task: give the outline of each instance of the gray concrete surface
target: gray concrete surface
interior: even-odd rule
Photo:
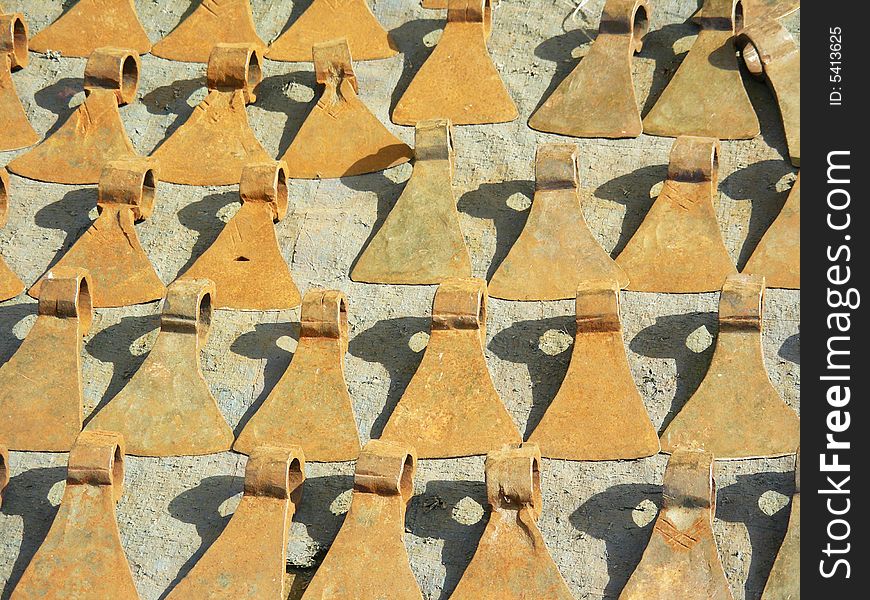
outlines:
[[[411,166],[405,165],[377,174],[321,182],[293,181],[291,213],[277,228],[283,253],[300,288],[334,286],[349,295],[351,335],[346,371],[362,439],[377,436],[421,359],[434,287],[355,285],[346,276],[357,254],[398,197]],[[533,132],[525,124],[531,112],[573,66],[594,37],[603,0],[592,0],[573,18],[570,0],[504,0],[496,12],[490,50],[520,111],[520,120],[506,124],[456,128],[456,190],[463,227],[477,276],[490,276],[522,229],[533,190],[533,157],[536,144],[561,138]],[[577,598],[615,598],[641,556],[659,503],[665,456],[645,460],[596,464],[545,460],[542,529],[548,547]],[[125,494],[117,509],[123,542],[141,597],[156,600],[186,573],[223,529],[241,493],[245,456],[229,453],[204,457],[161,459],[129,458]],[[706,370],[716,332],[716,294],[682,295],[623,293],[623,317],[631,370],[657,428],[668,422],[690,396]],[[406,524],[406,542],[414,572],[427,599],[447,599],[469,561],[484,524],[483,458],[421,462]],[[573,302],[519,303],[492,300],[488,325],[487,358],[497,388],[521,431],[528,432],[540,418],[566,371],[573,332]],[[757,599],[786,528],[792,458],[720,463],[716,536],[735,599]],[[741,266],[781,207],[795,172],[784,159],[785,144],[776,106],[764,83],[745,82],[762,123],[762,135],[755,140],[723,143],[717,216],[731,257]],[[298,311],[263,313],[218,311],[202,361],[206,379],[229,423],[237,429],[252,415],[290,361],[298,331]],[[637,140],[579,140],[587,221],[606,250],[618,252],[637,227],[664,177],[671,140],[644,136]],[[0,233],[0,253],[29,285],[79,237],[94,216],[95,189],[38,183],[13,176],[10,222]],[[62,493],[67,455],[12,453],[12,481],[0,515],[0,597],[7,598],[49,527]],[[162,185],[154,216],[136,229],[161,278],[168,283],[209,245],[238,205],[236,189]],[[415,0],[374,0],[374,13],[394,35],[404,54],[389,60],[356,64],[362,98],[392,131],[411,144],[414,131],[389,124],[388,112],[436,42],[445,13],[420,9]],[[85,414],[106,403],[140,365],[156,333],[158,304],[99,311],[84,346]],[[204,67],[144,56],[139,98],[121,111],[135,148],[146,155],[186,118],[204,94]],[[353,464],[309,464],[303,501],[292,528],[288,562],[295,597],[332,542],[348,505]],[[256,134],[274,156],[284,151],[307,113],[315,89],[311,65],[267,62],[258,100],[248,111]],[[690,44],[697,28],[684,22],[697,4],[692,0],[658,0],[644,52],[634,60],[635,81],[644,112],[651,107]],[[41,133],[52,132],[81,100],[84,60],[33,55],[31,66],[13,76],[35,128]],[[795,410],[799,410],[799,294],[772,289],[766,297],[764,356],[777,390]],[[36,303],[23,295],[0,305],[0,361],[11,356],[35,319]],[[194,0],[135,1],[152,41],[170,31],[197,4]],[[261,37],[271,40],[309,4],[308,0],[251,0]],[[4,0],[7,10],[23,10],[33,32],[50,23],[72,0]],[[798,35],[798,14],[786,23]],[[1,153],[0,165],[17,154]]]

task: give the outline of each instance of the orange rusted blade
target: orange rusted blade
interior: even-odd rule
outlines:
[[[792,498],[788,528],[775,560],[760,600],[792,600],[800,598],[800,450],[798,449],[795,466],[795,489]]]
[[[208,95],[194,110],[186,122],[159,146],[152,155],[160,161],[162,179],[173,183],[204,186],[238,184],[242,171],[247,164],[269,162],[273,160],[259,142],[250,127],[245,105],[256,100],[254,89],[262,79],[261,53],[255,46],[244,44],[220,44],[215,46],[208,61],[207,74]]]
[[[4,124],[0,131],[0,151],[13,150],[33,145],[40,139],[29,122],[14,85],[11,75],[12,71],[27,66],[29,60],[28,49],[28,29],[23,16],[18,13],[4,14],[0,7],[0,115]]]
[[[487,291],[485,281],[475,278],[446,280],[438,288],[433,303],[431,335],[423,359],[383,431],[383,439],[402,441],[413,445],[421,458],[444,458],[484,454],[493,448],[522,441],[519,431],[498,395],[487,367],[483,345],[486,337]]]
[[[643,121],[643,131],[648,134],[674,137],[685,135],[705,136],[721,139],[750,139],[760,134],[759,122],[743,84],[737,61],[734,39],[736,24],[735,12],[740,0],[706,0],[700,20],[701,30],[697,39],[670,82]]]
[[[496,123],[513,121],[518,115],[517,109],[506,88],[489,54],[486,43],[491,32],[493,0],[449,0],[447,22],[442,36],[435,49],[417,73],[393,110],[392,122],[403,125],[413,125],[420,121],[438,118],[449,118],[455,125]]]
[[[671,151],[667,179],[657,199],[633,236],[616,260],[629,276],[629,290],[671,293],[717,292],[728,275],[736,273],[736,269],[727,252],[716,218],[713,199],[718,189],[718,171],[719,143],[715,139],[684,136],[676,140]]]
[[[341,39],[313,46],[312,52],[317,83],[323,86],[322,94],[302,125],[282,159],[290,166],[289,176],[293,178],[314,179],[336,178],[380,171],[409,161],[413,155],[412,150],[386,129],[360,100],[357,94],[358,86],[347,41]]]
[[[226,43],[241,43],[254,46],[261,52],[265,52],[267,46],[257,34],[249,0],[202,0],[195,10],[164,38],[155,44],[151,52],[153,55],[172,60],[207,63],[214,45]]]
[[[536,191],[527,221],[519,237],[494,274],[489,285],[490,296],[511,300],[555,300],[575,297],[578,285],[583,282],[600,279],[615,280],[621,288],[627,287],[629,280],[622,268],[615,263],[594,238],[585,220],[580,202],[577,148],[576,144],[547,144],[539,146],[536,155]]]
[[[549,458],[572,460],[612,460],[641,458],[657,454],[660,449],[659,440],[631,374],[624,346],[619,306],[619,289],[614,281],[591,281],[580,286],[576,298],[576,332],[570,365],[559,390],[540,422],[529,437],[529,441],[539,444],[543,455]]]
[[[0,445],[0,506],[1,508],[5,491],[10,479],[9,456],[7,448],[4,446]]]
[[[225,529],[189,572],[167,596],[167,600],[236,599],[240,598],[283,599],[287,597],[284,587],[287,541],[292,518],[301,496],[304,479],[304,456],[300,447],[258,447],[252,452],[246,467],[243,497]]]
[[[139,56],[127,50],[112,48],[99,48],[89,58],[85,69],[84,82],[86,99],[56,132],[35,147],[9,163],[8,169],[18,175],[41,181],[69,184],[89,184],[98,182],[103,168],[108,161],[136,158],[136,154],[121,120],[118,104],[125,104],[135,99],[139,73]]]
[[[526,443],[515,446],[506,446],[487,455],[485,466],[487,496],[491,509],[488,522],[472,559],[451,597],[452,600],[523,600],[531,598],[553,600],[572,600],[572,595],[548,551],[537,524],[542,508],[540,473],[541,456],[537,444]]]
[[[120,538],[114,507],[123,494],[124,476],[124,444],[122,436],[114,432],[86,431],[80,434],[70,452],[66,485],[59,509],[45,539],[25,570],[9,600],[96,600],[100,599],[135,600],[139,599]]]
[[[83,336],[87,334],[92,321],[91,292],[93,286],[86,271],[58,268],[47,273],[39,303],[37,320],[17,351],[0,369],[0,440],[12,450],[62,452],[70,449],[82,428],[82,414],[83,408],[81,354]]]
[[[353,281],[392,284],[437,284],[450,277],[471,277],[471,262],[462,232],[452,186],[454,162],[452,129],[448,119],[418,122],[415,132],[415,160],[413,172],[397,202],[379,230],[362,253],[351,274]]]
[[[376,19],[366,0],[314,0],[299,18],[282,34],[273,42],[266,55],[267,58],[280,61],[307,62],[311,60],[311,50],[313,46],[333,40],[343,38],[347,40],[352,56],[357,60],[368,60],[388,58],[397,54],[398,50],[391,36]]]
[[[410,567],[404,540],[406,506],[413,493],[413,481],[417,458],[412,447],[379,440],[370,440],[357,458],[352,501],[343,525],[301,600],[325,600],[335,598],[359,600],[422,600],[422,595]]]
[[[182,279],[209,279],[215,282],[217,296],[213,303],[214,308],[229,308],[247,310],[279,310],[298,306],[301,301],[300,293],[281,254],[273,224],[285,217],[288,209],[287,166],[282,162],[269,162],[261,164],[250,164],[243,170],[239,188],[242,205],[214,242],[183,275]]]
[[[799,443],[799,417],[780,397],[769,378],[762,354],[762,329],[764,277],[750,275],[732,275],[727,278],[721,292],[719,308],[719,331],[714,354],[704,380],[662,435],[662,449],[668,453],[679,447],[703,448],[721,459],[734,459],[781,456],[794,453]]]
[[[158,300],[164,296],[165,287],[157,275],[138,239],[134,223],[149,217],[152,213],[157,183],[153,162],[146,159],[133,159],[107,163],[100,180],[97,204],[99,215],[92,225],[58,262],[53,269],[64,267],[86,269],[93,281],[92,304],[96,308],[125,306]],[[29,295],[38,298],[45,279],[45,275],[28,290]]]
[[[133,0],[80,0],[53,23],[35,35],[31,41],[31,49],[37,52],[58,51],[69,57],[89,57],[97,48],[110,47],[128,48],[138,54],[147,54],[151,49],[151,43],[136,14]]]
[[[779,215],[764,235],[743,269],[743,273],[765,276],[767,287],[777,288],[800,289],[800,172]]]
[[[129,453],[142,456],[170,456],[210,454],[231,449],[233,434],[223,417],[202,374],[200,363],[200,351],[208,338],[215,286],[210,280],[179,280],[169,286],[162,307],[160,332],[145,361],[127,384],[89,423],[88,429],[105,429],[122,432],[128,444]]]
[[[790,160],[794,166],[800,167],[800,50],[790,33],[777,21],[773,19],[755,20],[751,26],[742,30],[738,40],[738,45],[742,46],[742,57],[751,73],[766,79],[776,98],[782,118]]]
[[[0,256],[0,302],[7,300],[16,296],[24,290],[24,284],[18,277],[9,267],[4,260]],[[9,193],[9,180],[8,175],[5,169],[0,168],[0,229],[6,225],[8,217]]]
[[[713,476],[713,455],[707,452],[678,449],[672,454],[664,475],[663,488],[663,504],[655,523],[652,535],[639,564],[620,595],[618,600],[732,600],[731,592],[720,561],[712,529],[712,523],[715,512],[715,490]]]
[[[261,445],[281,446],[300,445],[310,461],[352,461],[359,455],[360,444],[350,396],[344,376],[344,358],[348,344],[347,299],[340,291],[314,289],[307,291],[302,303],[300,340],[290,365],[262,405],[246,425],[234,443],[233,450],[248,454]]]
[[[600,23],[598,35],[588,52],[577,66],[560,84],[552,94],[529,119],[529,127],[540,131],[578,137],[631,138],[642,134],[642,124],[632,79],[631,58],[642,50],[644,36],[648,32],[651,4],[649,0],[608,0],[605,4]]]

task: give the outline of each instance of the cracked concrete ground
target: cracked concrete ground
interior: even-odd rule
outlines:
[[[350,296],[350,338],[347,377],[362,438],[377,437],[419,362],[425,343],[434,288],[353,284],[347,274],[358,253],[400,194],[409,164],[381,173],[329,181],[293,181],[289,216],[276,226],[282,250],[300,289],[322,286],[341,289]],[[540,101],[570,71],[594,39],[603,0],[591,0],[574,18],[570,0],[504,0],[496,11],[490,50],[521,115],[514,123],[456,128],[456,190],[462,226],[477,276],[490,276],[523,227],[533,190],[533,160],[536,143],[566,139],[531,131],[525,122]],[[549,549],[576,598],[615,598],[641,556],[659,503],[665,455],[637,461],[589,463],[544,460],[544,510],[540,525]],[[223,529],[241,494],[245,456],[225,453],[210,456],[162,459],[128,458],[125,495],[117,509],[123,543],[142,599],[155,600],[187,572]],[[715,339],[717,294],[680,295],[623,293],[622,312],[630,365],[654,424],[661,430],[687,400],[703,376]],[[414,572],[427,599],[447,599],[469,561],[484,525],[483,457],[421,461],[408,513],[405,538]],[[491,300],[485,350],[495,384],[521,431],[528,433],[540,419],[567,369],[573,332],[574,302],[520,303]],[[758,599],[786,527],[793,458],[719,463],[716,539],[736,599]],[[793,178],[776,105],[765,84],[744,77],[761,122],[762,135],[750,141],[723,142],[717,217],[731,257],[741,267],[781,207]],[[218,311],[202,359],[204,375],[228,422],[238,431],[263,400],[290,361],[298,333],[298,310],[269,313]],[[585,214],[592,232],[607,250],[617,254],[640,223],[665,176],[671,140],[644,136],[636,140],[579,140]],[[13,176],[10,221],[0,234],[0,253],[29,286],[82,234],[95,215],[95,188],[40,183]],[[49,528],[62,493],[67,455],[11,453],[12,481],[0,515],[0,598],[7,598]],[[136,229],[162,281],[169,282],[209,245],[239,205],[236,187],[201,188],[162,184],[153,217]],[[375,0],[374,13],[394,35],[403,55],[356,65],[362,99],[403,141],[413,143],[413,129],[389,124],[388,113],[436,42],[446,13],[421,9],[415,0]],[[139,366],[156,334],[158,303],[99,311],[84,345],[85,416],[108,401]],[[120,111],[135,148],[146,155],[184,121],[204,94],[204,66],[167,61],[144,55],[139,97]],[[309,464],[303,499],[292,528],[288,560],[294,598],[338,531],[348,505],[353,465]],[[315,91],[312,65],[267,62],[257,102],[247,109],[256,134],[273,157],[283,153],[306,115]],[[685,22],[696,6],[695,0],[658,0],[643,52],[634,59],[634,77],[643,112],[648,111],[690,46],[697,27]],[[12,76],[36,130],[52,132],[81,100],[84,60],[32,55],[31,65]],[[770,289],[765,311],[765,360],[775,386],[789,405],[799,410],[799,293]],[[35,320],[36,302],[23,295],[0,305],[0,361],[10,357]],[[171,30],[197,3],[193,0],[136,0],[137,9],[153,42]],[[309,0],[251,0],[260,36],[270,41],[309,4]],[[4,0],[6,9],[24,11],[34,33],[55,19],[70,0]],[[798,35],[799,14],[785,22]],[[0,165],[18,153],[0,153]]]

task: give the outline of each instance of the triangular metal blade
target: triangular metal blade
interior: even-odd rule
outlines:
[[[82,429],[83,410],[81,350],[83,338],[89,330],[93,316],[90,296],[93,286],[86,271],[58,268],[49,272],[44,283],[36,321],[17,351],[0,369],[0,440],[12,450],[55,452],[66,452],[70,449]]]
[[[156,193],[157,181],[153,163],[146,158],[108,163],[101,176],[97,203],[99,215],[92,225],[75,243],[53,268],[81,268],[87,270],[93,282],[92,303],[95,308],[126,306],[158,300],[165,295],[165,287],[155,271],[139,241],[134,224],[138,220],[147,219],[151,214]],[[45,277],[44,275],[28,291],[29,295],[38,299]]]
[[[715,490],[713,476],[713,455],[707,452],[678,449],[672,454],[665,472],[662,491],[663,505],[655,522],[652,535],[639,564],[629,579],[620,595],[620,600],[732,600],[732,594],[721,563],[712,529],[712,523],[715,512]]]
[[[259,50],[254,46],[246,44],[218,44],[213,50],[208,61],[207,76],[208,95],[196,108],[184,124],[180,127],[154,151],[153,156],[160,161],[162,178],[168,182],[200,186],[238,184],[243,170],[249,163],[265,163],[273,160],[257,139],[250,126],[245,106],[256,99],[254,89],[262,79],[262,60]]]
[[[492,0],[449,0],[447,23],[435,49],[416,74],[393,110],[392,122],[402,125],[413,125],[420,121],[447,117],[455,125],[496,123],[513,121],[518,115],[517,109],[506,88],[493,62],[486,45],[492,27]]]
[[[338,291],[314,289],[306,292],[302,305],[301,317],[302,325],[299,343],[289,366],[262,405],[246,425],[236,440],[233,449],[246,454],[263,445],[276,446],[300,445],[310,461],[352,461],[359,455],[360,445],[351,399],[344,376],[344,358],[348,344],[347,300],[344,294]]]
[[[671,152],[667,178],[659,195],[638,229],[615,261],[626,271],[630,282],[628,289],[635,291],[674,293],[691,293],[716,291],[720,289],[726,277],[737,272],[723,241],[713,204],[713,199],[718,190],[719,143],[716,139],[682,136],[675,141]]]
[[[87,429],[104,429],[122,432],[128,444],[129,453],[141,456],[181,456],[209,454],[229,450],[233,440],[233,433],[223,417],[200,369],[200,350],[207,340],[212,308],[211,299],[215,294],[214,284],[207,280],[179,280],[169,286],[162,307],[160,332],[145,361],[121,391],[93,417]]]
[[[292,518],[301,497],[304,480],[304,455],[300,447],[283,448],[266,446],[255,448],[248,460],[245,472],[244,495],[226,527],[188,573],[166,597],[167,600],[235,599],[242,598],[283,599],[287,597],[284,587],[286,567],[287,542]]]
[[[608,0],[604,7],[597,37],[588,52],[574,69],[529,119],[529,126],[535,130],[577,137],[630,138],[639,136],[643,130],[633,82],[631,61],[634,54],[641,51],[644,37],[648,31],[651,6],[646,0]]]
[[[662,449],[669,453],[680,447],[702,448],[715,454],[718,459],[737,459],[780,456],[794,453],[799,444],[800,422],[797,414],[781,398],[771,382],[764,362],[762,350],[762,328],[764,277],[750,275],[732,275],[725,281],[720,298],[719,317],[719,331],[713,356],[705,377],[696,391],[662,434]]]
[[[571,460],[606,460],[633,459],[654,455],[660,451],[659,440],[631,374],[625,350],[619,308],[619,289],[614,281],[593,281],[580,286],[576,298],[576,333],[569,367],[559,390],[537,426],[529,437],[529,441],[539,444],[544,457]]]
[[[452,185],[454,158],[450,123],[446,120],[423,121],[416,126],[415,160],[413,172],[397,202],[380,228],[363,251],[351,273],[351,280],[372,283],[399,284],[437,284],[450,277],[471,277],[471,262],[461,228]]]
[[[371,440],[364,447],[357,461],[351,505],[338,534],[302,597],[302,600],[322,600],[326,598],[343,598],[357,600],[422,600],[422,595],[409,563],[404,541],[406,505],[412,496],[416,457],[412,447],[379,440]]]
[[[215,283],[217,292],[214,307],[247,310],[279,310],[299,306],[301,295],[291,276],[289,268],[280,252],[274,224],[286,215],[289,201],[285,163],[268,162],[261,164],[251,164],[243,170],[240,184],[241,208],[230,220],[213,243],[180,278],[185,279],[210,279]]]
[[[701,30],[694,44],[654,106],[643,120],[643,131],[647,134],[674,137],[686,135],[710,137],[720,139],[751,139],[760,134],[760,125],[743,83],[737,60],[734,36],[737,26],[737,8],[740,0],[706,0],[700,22]]]
[[[388,58],[397,54],[398,50],[391,36],[376,19],[366,0],[314,0],[303,14],[283,33],[273,42],[266,55],[269,59],[281,61],[300,62],[312,61],[311,50],[313,46],[341,38],[346,39],[351,53],[355,60],[368,60]]]
[[[86,99],[56,132],[32,149],[10,162],[7,168],[15,174],[35,180],[68,184],[97,184],[106,163],[116,160],[138,158],[121,120],[119,105],[135,100],[140,67],[138,55],[119,48],[99,48],[89,58],[85,69],[84,82]]]
[[[336,178],[380,171],[410,161],[414,152],[385,128],[357,96],[358,86],[347,41],[342,39],[314,46],[312,50],[317,82],[324,87],[322,93],[282,158],[289,165],[291,178],[315,179]]]
[[[195,10],[173,30],[153,46],[151,53],[156,56],[172,60],[207,63],[213,48],[216,44],[233,43],[241,43],[255,46],[261,53],[266,51],[266,45],[257,34],[249,0],[202,0]]]
[[[451,600],[524,600],[528,599],[569,600],[574,599],[550,554],[537,524],[542,508],[542,497],[540,484],[541,456],[536,444],[525,443],[514,447],[508,446],[488,454],[486,460],[486,484],[488,501],[491,509],[488,522],[472,559],[451,596]]]
[[[536,190],[527,221],[520,235],[492,277],[488,288],[491,296],[511,300],[555,300],[576,297],[577,287],[584,282],[603,279],[616,281],[621,289],[630,284],[627,274],[603,249],[590,231],[583,214],[580,199],[577,146],[573,144],[546,144],[539,146],[536,157]]]
[[[400,441],[413,445],[421,458],[444,458],[484,454],[493,448],[522,441],[516,425],[498,395],[488,369],[483,349],[485,337],[487,295],[485,281],[476,278],[447,280],[438,287],[433,304],[431,335],[423,359],[383,431],[382,439]]]
[[[137,16],[133,0],[80,0],[53,23],[36,34],[31,40],[31,49],[36,52],[56,51],[68,57],[89,57],[96,49],[106,47],[128,48],[138,54],[147,54],[153,46]]]
[[[122,436],[114,432],[88,431],[81,433],[70,451],[67,480],[60,506],[45,539],[31,560],[11,595],[9,600],[86,599],[138,600],[139,596],[121,543],[115,507],[123,492],[124,478],[124,444]]]

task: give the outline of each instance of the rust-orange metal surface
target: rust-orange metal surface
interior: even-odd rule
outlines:
[[[243,169],[249,164],[273,161],[254,134],[249,124],[245,106],[256,100],[255,89],[262,79],[262,58],[258,47],[247,44],[217,44],[208,59],[207,74],[208,95],[194,110],[186,122],[168,137],[152,154],[161,164],[161,176],[165,181],[181,184],[204,186],[211,185],[233,185],[239,183]]]
[[[282,158],[289,166],[289,176],[293,178],[314,179],[336,178],[380,171],[409,161],[413,156],[413,151],[385,128],[358,97],[358,85],[347,40],[340,39],[313,46],[312,53],[317,83],[324,89]]]
[[[486,454],[490,449],[522,441],[519,431],[496,391],[487,366],[483,347],[486,337],[486,314],[487,294],[485,281],[476,278],[447,280],[439,286],[434,298],[430,339],[421,362],[383,431],[383,439],[400,441],[413,445],[421,458],[442,458]]]
[[[93,283],[91,294],[93,306],[98,308],[125,306],[158,300],[164,296],[165,286],[157,275],[138,239],[134,223],[148,218],[152,214],[157,182],[153,163],[146,159],[132,159],[107,163],[100,180],[97,204],[99,215],[92,225],[58,262],[53,269],[65,267],[87,269]],[[29,295],[38,298],[45,279],[44,275],[28,291]]]
[[[800,172],[779,215],[764,235],[743,269],[744,273],[764,276],[768,287],[777,288],[800,289]]]
[[[485,466],[487,497],[490,508],[489,520],[472,559],[452,595],[450,600],[572,600],[572,595],[548,551],[537,524],[542,510],[542,498],[540,476],[541,456],[536,444],[525,443],[517,446],[507,446],[488,454]]]
[[[58,268],[48,273],[44,282],[36,321],[16,352],[0,369],[0,440],[11,450],[61,452],[69,451],[82,428],[83,410],[81,353],[83,336],[87,334],[92,320],[91,292],[93,286],[86,271]]]
[[[34,130],[29,121],[19,98],[11,75],[12,71],[26,67],[29,61],[28,46],[28,28],[23,16],[19,13],[7,14],[0,7],[0,116],[2,116],[4,125],[0,130],[0,151],[13,150],[33,145],[39,140],[39,136]]]
[[[794,453],[799,444],[800,426],[798,415],[781,398],[771,382],[763,359],[762,342],[763,299],[765,286],[763,277],[750,275],[732,275],[726,280],[720,296],[719,313],[719,331],[713,356],[705,377],[696,391],[662,434],[662,449],[669,453],[680,447],[703,448],[720,459],[738,459],[781,456]]]
[[[246,310],[277,310],[291,308],[300,305],[301,297],[280,250],[274,224],[285,217],[288,209],[287,165],[281,161],[247,165],[242,172],[239,190],[242,206],[211,245],[182,276],[182,279],[211,279],[215,284],[217,292],[212,305],[216,308],[228,308]]]
[[[56,132],[32,149],[10,162],[7,168],[15,174],[35,180],[67,184],[97,184],[105,163],[116,160],[137,158],[136,154],[122,122],[119,107],[136,99],[140,65],[139,56],[126,49],[114,48],[98,48],[88,58],[84,75],[85,100]]]
[[[694,44],[654,106],[643,120],[643,131],[648,134],[674,137],[685,135],[704,136],[720,139],[750,139],[760,134],[760,125],[743,84],[737,61],[734,35],[741,25],[740,0],[706,0],[701,14],[698,18],[701,30]]]
[[[578,137],[631,138],[642,134],[642,124],[632,78],[632,56],[641,51],[644,37],[648,31],[652,5],[650,0],[608,0],[604,7],[597,36],[588,52],[574,69],[529,119],[529,127],[540,131]]]
[[[138,595],[120,539],[115,507],[123,492],[124,476],[124,439],[115,432],[85,431],[80,434],[70,452],[66,485],[59,509],[45,539],[33,557],[11,595],[9,600],[138,600]]]
[[[800,167],[800,49],[787,29],[774,19],[763,19],[754,22],[742,31],[737,43],[742,47],[742,55],[745,63],[752,73],[765,79],[776,97],[783,123],[790,161],[795,167]]]
[[[24,290],[24,285],[20,278],[15,274],[0,256],[0,302],[7,300],[16,296]],[[9,197],[9,180],[8,175],[5,169],[0,168],[0,229],[4,228],[8,219]]]
[[[240,43],[254,46],[264,53],[267,46],[257,34],[251,9],[250,0],[202,0],[193,12],[165,37],[154,45],[151,51],[153,55],[172,60],[207,63],[214,45],[226,43]]]
[[[523,230],[506,257],[495,272],[489,285],[490,296],[511,300],[555,300],[575,297],[578,285],[587,281],[602,279],[615,280],[621,289],[628,285],[630,279],[620,266],[615,263],[599,244],[589,229],[582,211],[579,186],[578,147],[574,144],[542,144],[537,150],[535,167],[536,173],[536,189],[529,215]]]
[[[284,578],[286,567],[286,551],[291,521],[301,496],[304,479],[304,456],[300,447],[281,448],[264,446],[256,448],[251,454],[245,470],[244,494],[235,512],[224,530],[189,572],[167,596],[167,600],[235,600],[239,599],[285,600]]]
[[[89,57],[97,48],[108,47],[128,48],[139,54],[147,54],[151,49],[151,43],[137,16],[133,0],[80,0],[67,10],[53,23],[36,34],[31,41],[31,49],[37,52],[56,51],[70,57]]]
[[[728,275],[737,273],[726,248],[716,218],[713,200],[718,191],[719,143],[716,139],[684,136],[675,141],[671,151],[667,178],[659,195],[638,229],[615,261],[628,273],[629,290],[650,292],[681,293],[711,292],[719,290]]]
[[[409,446],[371,439],[364,447],[356,463],[352,502],[343,524],[330,549],[304,593],[301,600],[384,600],[422,600],[422,595],[410,566],[404,541],[406,505],[413,494],[413,481],[417,457]]]
[[[200,369],[200,350],[207,340],[211,320],[212,300],[215,294],[214,284],[208,280],[179,280],[169,286],[162,307],[160,332],[143,364],[126,385],[89,423],[88,429],[102,429],[122,432],[127,441],[129,453],[142,456],[201,455],[230,450],[234,434],[223,417]]]
[[[397,54],[398,50],[391,36],[377,20],[368,4],[367,0],[313,0],[303,14],[283,33],[273,42],[266,55],[269,59],[281,61],[304,62],[312,61],[311,50],[313,46],[341,38],[346,39],[351,53],[355,60],[368,60],[388,58]]]
[[[561,387],[539,423],[529,437],[529,441],[537,443],[545,457],[572,460],[612,460],[641,458],[659,453],[659,440],[631,374],[625,350],[619,307],[619,289],[614,281],[592,281],[579,286],[576,297],[576,331],[571,361]]]
[[[663,504],[655,523],[652,535],[639,564],[619,596],[619,600],[732,600],[732,595],[718,553],[712,529],[712,523],[715,512],[715,486],[713,476],[713,455],[707,452],[678,449],[673,452],[664,475],[662,496]]]
[[[486,45],[492,26],[492,10],[496,4],[491,0],[449,0],[447,23],[435,49],[419,70],[392,111],[392,122],[402,125],[413,125],[420,121],[447,117],[455,125],[496,123],[513,121],[518,115],[517,109],[506,88],[493,62]]]
[[[437,284],[450,277],[471,277],[471,262],[462,231],[452,186],[454,159],[452,129],[448,119],[418,122],[415,132],[415,159],[413,172],[402,193],[381,227],[375,234],[360,256],[351,273],[351,279],[362,282],[393,284]]]
[[[352,461],[359,455],[360,445],[351,399],[344,376],[344,358],[348,344],[347,299],[340,291],[315,289],[307,291],[302,303],[300,340],[290,365],[262,405],[242,430],[233,447],[236,451],[247,453],[262,445],[281,446],[300,445],[309,461]]]

